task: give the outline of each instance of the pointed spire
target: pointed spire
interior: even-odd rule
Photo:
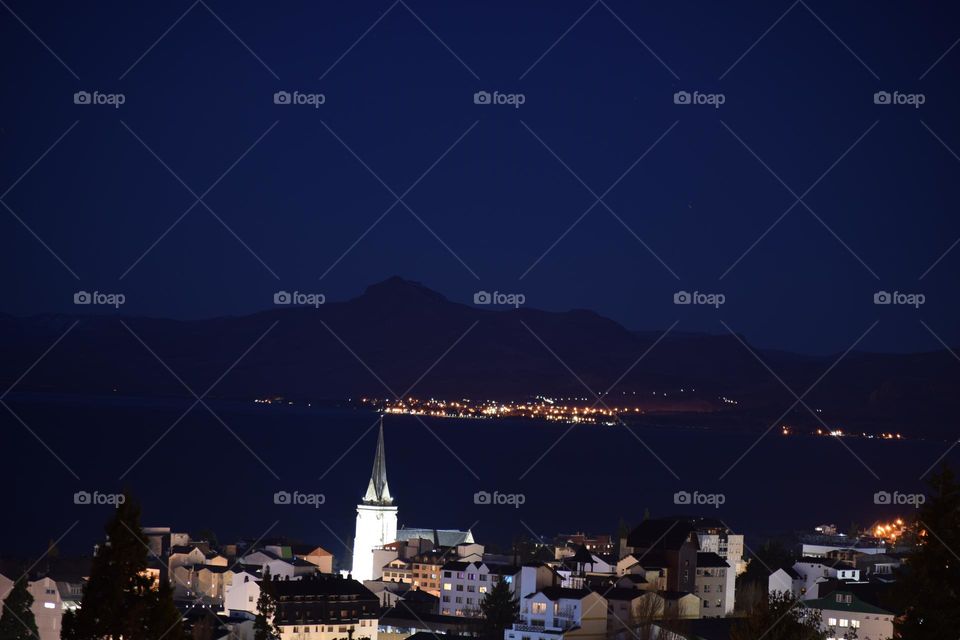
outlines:
[[[385,453],[383,430],[383,417],[381,414],[380,419],[379,432],[376,452],[371,476],[366,493],[363,499],[363,504],[374,505],[391,505],[394,501],[390,494],[386,476]]]

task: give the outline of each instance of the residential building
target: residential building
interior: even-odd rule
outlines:
[[[768,593],[790,593],[794,598],[801,599],[805,594],[805,578],[792,567],[782,567],[771,573],[768,579]]]
[[[701,598],[701,617],[723,617],[733,612],[735,601],[735,583],[736,573],[727,560],[712,552],[698,552],[697,557],[697,563],[694,593]]]
[[[744,544],[744,535],[736,534],[720,521],[712,518],[695,518],[692,522],[696,529],[701,551],[713,552],[728,562],[738,575],[746,571],[746,563],[743,558]]]
[[[655,564],[664,564],[667,570],[667,590],[691,593],[694,589],[696,565],[699,542],[696,531],[689,521],[681,519],[648,519],[631,531],[621,545],[622,556],[632,555],[642,559],[644,567]]]
[[[379,601],[373,593],[356,580],[330,574],[315,574],[300,580],[275,580],[269,585],[276,597],[277,607],[273,622],[279,628],[281,640],[338,640],[344,638],[377,640]]]
[[[480,604],[485,595],[499,579],[499,575],[491,573],[487,565],[480,561],[469,562],[455,561],[443,565],[441,574],[440,613],[446,615],[477,617],[481,615]]]
[[[560,587],[549,587],[523,599],[520,604],[519,621],[504,631],[504,640],[605,640],[607,631],[607,601],[601,594],[585,589],[572,589]]]
[[[829,640],[835,640],[855,631],[857,640],[888,640],[893,637],[893,628],[894,614],[881,608],[865,602],[849,591],[837,590],[822,598],[802,601],[801,605],[812,610],[818,610],[821,615],[821,630],[826,631]]]

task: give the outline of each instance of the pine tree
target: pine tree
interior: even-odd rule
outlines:
[[[31,609],[34,599],[29,591],[26,575],[23,575],[15,582],[13,588],[3,602],[3,611],[0,617],[0,640],[34,640],[39,637],[34,615]]]
[[[503,638],[504,630],[512,625],[519,613],[519,600],[513,593],[508,582],[501,578],[486,595],[480,604],[482,616],[481,636],[489,640],[498,640]]]
[[[260,583],[260,595],[257,602],[257,612],[254,623],[254,640],[276,640],[280,638],[279,630],[273,620],[277,610],[277,604],[274,596],[269,568],[265,568],[263,578]]]
[[[129,638],[149,640],[179,640],[184,636],[177,612],[175,623],[171,615],[172,599],[168,588],[153,589],[152,580],[146,573],[148,547],[140,526],[140,509],[130,495],[124,493],[124,499],[104,529],[108,540],[97,549],[79,611],[64,614],[61,638],[65,640],[95,640]]]
[[[898,606],[905,614],[896,626],[901,637],[916,640],[940,639],[956,636],[960,623],[960,562],[954,552],[960,548],[960,488],[952,471],[945,467],[931,478],[930,484],[933,490],[927,500],[918,510],[916,526],[920,534],[918,546],[909,558],[897,585]]]

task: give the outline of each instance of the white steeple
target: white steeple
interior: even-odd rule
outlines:
[[[353,564],[351,573],[354,579],[361,581],[382,577],[382,566],[374,566],[374,550],[396,540],[397,532],[397,516],[398,508],[393,503],[393,498],[390,493],[386,475],[383,421],[381,416],[376,450],[373,467],[367,490],[361,503],[357,507],[356,531],[353,549]]]

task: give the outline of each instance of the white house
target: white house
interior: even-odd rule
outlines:
[[[445,563],[442,568],[441,579],[440,614],[473,617],[480,617],[480,603],[499,578],[497,574],[491,573],[486,564],[481,561],[467,562],[459,561]]]
[[[504,631],[504,640],[605,640],[607,629],[607,600],[598,593],[584,589],[573,589],[558,587],[549,587],[523,599],[520,604],[519,621]]]
[[[802,598],[805,594],[804,590],[805,580],[798,572],[791,567],[784,567],[776,570],[768,576],[768,592],[772,594],[777,592],[788,593],[798,599]]]
[[[246,570],[242,570],[233,573],[230,582],[224,586],[224,600],[223,605],[227,616],[236,616],[246,614],[250,616],[255,616],[257,612],[257,602],[260,596],[260,577]]]
[[[735,601],[735,585],[736,571],[727,560],[712,552],[699,552],[697,556],[697,568],[695,578],[695,594],[701,598],[701,617],[723,617],[733,612]]]
[[[809,609],[821,611],[821,630],[826,631],[829,640],[840,638],[855,630],[857,640],[888,640],[893,637],[893,626],[894,614],[890,612],[865,602],[850,592],[837,590],[822,598],[802,601],[802,605]]]
[[[843,581],[860,581],[860,571],[855,567],[844,562],[835,561],[823,558],[802,557],[794,563],[793,568],[801,577],[804,581],[800,593],[801,597],[812,598],[818,597],[818,584],[830,578],[834,578]]]

